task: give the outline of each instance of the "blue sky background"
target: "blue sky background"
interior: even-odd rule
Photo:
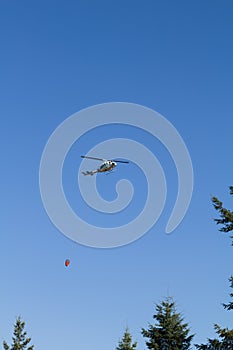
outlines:
[[[210,200],[211,195],[218,195],[227,207],[232,208],[232,200],[228,194],[228,186],[232,184],[232,156],[233,30],[233,1],[199,0],[120,1],[0,0],[0,48],[1,181],[1,238],[0,339],[10,342],[15,318],[20,314],[26,322],[26,329],[31,337],[36,349],[115,349],[127,324],[140,349],[147,348],[140,329],[153,321],[154,305],[167,296],[173,296],[195,336],[194,342],[199,343],[214,335],[213,323],[233,328],[232,317],[220,304],[228,301],[229,287],[228,279],[232,272],[233,250],[230,239],[218,232],[213,219],[216,215]],[[135,243],[119,248],[106,250],[90,248],[76,244],[60,233],[51,223],[42,205],[38,180],[40,159],[47,140],[56,127],[69,116],[82,109],[96,104],[114,101],[132,102],[154,109],[167,118],[181,134],[189,150],[193,163],[195,183],[191,205],[181,225],[169,237],[164,233],[177,191],[177,180],[174,165],[162,146],[148,137],[130,129],[131,137],[147,145],[160,160],[168,180],[168,196],[164,212],[155,227]],[[68,197],[75,207],[74,187],[74,171],[80,163],[79,155],[85,153],[90,144],[115,132],[110,127],[88,135],[76,149],[72,149],[64,169],[64,179]],[[114,181],[118,178],[128,178],[140,186],[143,175],[137,170],[121,165],[113,175],[98,178],[98,186],[104,195],[114,196]],[[140,204],[140,195],[135,196],[135,214]],[[70,269],[64,268],[64,260],[68,257],[71,261]],[[123,127],[119,131],[119,135],[127,135],[128,129]],[[81,214],[88,217],[87,208]]]

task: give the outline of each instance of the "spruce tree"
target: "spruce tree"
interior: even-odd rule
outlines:
[[[157,350],[186,350],[190,349],[192,339],[194,335],[189,335],[190,330],[187,323],[184,323],[180,313],[176,312],[175,302],[171,298],[167,298],[159,304],[156,304],[156,313],[152,316],[156,321],[155,325],[149,324],[148,330],[142,328],[142,335],[149,339],[146,343],[148,349]]]
[[[233,301],[231,301],[227,304],[223,304],[224,308],[226,308],[228,310],[233,310]],[[230,287],[233,288],[233,277],[232,275],[229,279],[230,283]],[[233,298],[233,293],[230,293],[230,297]]]
[[[208,340],[207,344],[203,344],[199,345],[195,344],[196,348],[200,350],[232,350],[233,348],[233,330],[229,330],[228,328],[222,328],[215,324],[214,327],[219,339],[208,339]]]
[[[216,197],[212,197],[212,201],[215,209],[219,212],[220,215],[220,219],[214,219],[217,224],[219,224],[223,225],[219,230],[223,232],[228,232],[226,233],[233,231],[233,211],[223,207],[223,203]],[[228,304],[223,304],[224,308],[228,310],[233,310],[233,302],[229,302]],[[229,279],[230,283],[230,287],[233,288],[233,277],[232,275]],[[233,195],[233,186],[229,186],[230,194]],[[233,293],[232,292],[229,296],[233,298]],[[233,236],[230,237],[233,238]]]
[[[223,328],[222,328],[217,324],[215,324],[214,327],[216,333],[218,337],[218,340],[217,338],[213,339],[208,339],[207,343],[205,344],[200,344],[202,345],[195,344],[196,348],[200,350],[233,350],[233,329]],[[223,304],[224,307],[228,310],[233,310],[233,302],[229,302],[228,304]],[[233,275],[230,279],[231,287],[232,289],[233,287]],[[233,299],[233,293],[230,293],[230,295]]]
[[[215,209],[219,212],[220,218],[218,219],[214,219],[217,225],[222,225],[222,227],[218,230],[220,231],[228,233],[228,232],[233,231],[233,212],[230,210],[223,207],[223,203],[216,197],[212,197],[212,202],[214,206]],[[233,186],[231,186],[229,187],[230,193],[232,196],[233,194]],[[230,237],[233,238],[233,236]]]
[[[233,350],[233,329],[229,330],[228,328],[221,328],[218,324],[214,324],[214,328],[219,339],[208,339],[207,344],[200,344],[202,345],[195,344],[196,348],[200,350]],[[230,210],[223,207],[223,203],[216,197],[212,197],[212,202],[215,209],[219,212],[220,218],[218,219],[214,219],[217,225],[222,225],[219,231],[227,233],[233,231],[233,212]],[[225,309],[229,310],[233,310],[233,302],[231,301],[228,303],[223,305]],[[230,287],[233,288],[233,275],[229,279],[230,283]],[[233,195],[233,186],[229,186],[230,194]],[[230,297],[233,298],[233,293],[230,293]],[[230,237],[233,238],[233,236]]]
[[[223,225],[220,229],[220,231],[225,232],[229,232],[233,231],[233,211],[230,210],[223,207],[223,203],[216,197],[212,197],[212,201],[215,209],[219,212],[220,216],[220,219],[214,219],[217,224],[219,224]],[[223,304],[224,307],[228,310],[233,310],[233,302],[229,302],[228,304]],[[229,279],[230,283],[230,287],[233,288],[233,277],[232,275]],[[233,195],[233,186],[229,186],[230,192],[230,194]],[[233,298],[233,292],[229,295]],[[233,238],[233,236],[230,237]]]
[[[14,331],[12,339],[13,341],[11,348],[4,340],[3,343],[4,350],[25,350],[23,349],[29,350],[33,350],[34,346],[34,345],[27,347],[31,340],[32,339],[27,337],[26,338],[27,334],[25,330],[24,332],[25,322],[22,321],[20,316],[19,316],[16,321],[15,325],[14,326]]]
[[[119,342],[118,347],[117,345],[116,350],[135,350],[137,346],[137,342],[132,343],[132,337],[129,331],[128,327],[127,327],[122,338]]]

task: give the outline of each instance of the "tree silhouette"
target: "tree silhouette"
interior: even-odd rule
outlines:
[[[214,220],[217,224],[218,225],[222,225],[222,227],[218,230],[220,231],[228,233],[228,232],[233,231],[233,212],[230,210],[223,207],[223,203],[216,197],[213,196],[212,198],[212,202],[213,204],[215,209],[219,212],[220,218],[221,219],[214,219]],[[230,195],[233,195],[233,186],[231,186],[229,187],[230,191]],[[230,237],[233,238],[233,236]]]
[[[116,350],[135,350],[137,346],[137,342],[132,343],[132,337],[129,331],[128,327],[127,327],[122,338],[119,342],[118,347],[117,345]]]
[[[190,344],[194,335],[189,335],[189,329],[187,323],[183,323],[183,319],[180,314],[176,311],[175,302],[171,298],[167,298],[167,299],[156,305],[156,312],[152,317],[157,321],[155,325],[149,324],[148,330],[142,329],[142,335],[149,339],[146,343],[148,349],[157,350],[186,350],[190,349]]]
[[[214,328],[219,339],[208,339],[207,344],[200,344],[202,345],[195,344],[196,348],[200,350],[233,350],[233,329],[229,330],[228,328],[221,328],[218,324],[214,324]],[[212,202],[215,208],[219,213],[221,219],[214,219],[217,225],[221,224],[222,226],[218,231],[229,233],[227,232],[233,231],[233,212],[230,210],[223,207],[223,203],[216,197],[212,197]],[[231,301],[228,303],[223,305],[225,309],[229,310],[233,310],[233,302]],[[230,287],[233,288],[233,275],[229,279],[230,283]],[[230,194],[233,195],[233,186],[229,186]],[[233,298],[233,293],[230,293],[230,297]],[[233,238],[233,236],[230,237]]]
[[[11,347],[5,342],[7,341],[3,341],[3,344],[4,350],[22,350],[26,349],[29,350],[33,350],[34,346],[35,345],[32,345],[28,347],[26,346],[30,343],[31,339],[31,338],[26,338],[27,334],[25,330],[24,332],[25,322],[22,321],[20,315],[17,319],[15,324],[14,327],[13,337],[12,338],[13,342],[11,346]]]

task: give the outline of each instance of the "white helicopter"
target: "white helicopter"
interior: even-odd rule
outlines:
[[[95,170],[82,172],[83,175],[93,175],[97,173],[109,172],[113,170],[117,165],[117,163],[130,163],[127,161],[113,160],[109,160],[98,158],[85,156],[81,156],[81,158],[91,159],[94,160],[98,160],[103,162],[100,166],[100,167]]]

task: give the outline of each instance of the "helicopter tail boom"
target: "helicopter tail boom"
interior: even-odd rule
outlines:
[[[92,170],[94,171],[90,171],[82,172],[82,174],[86,176],[87,175],[91,175],[91,176],[97,173],[99,171],[97,170]]]

